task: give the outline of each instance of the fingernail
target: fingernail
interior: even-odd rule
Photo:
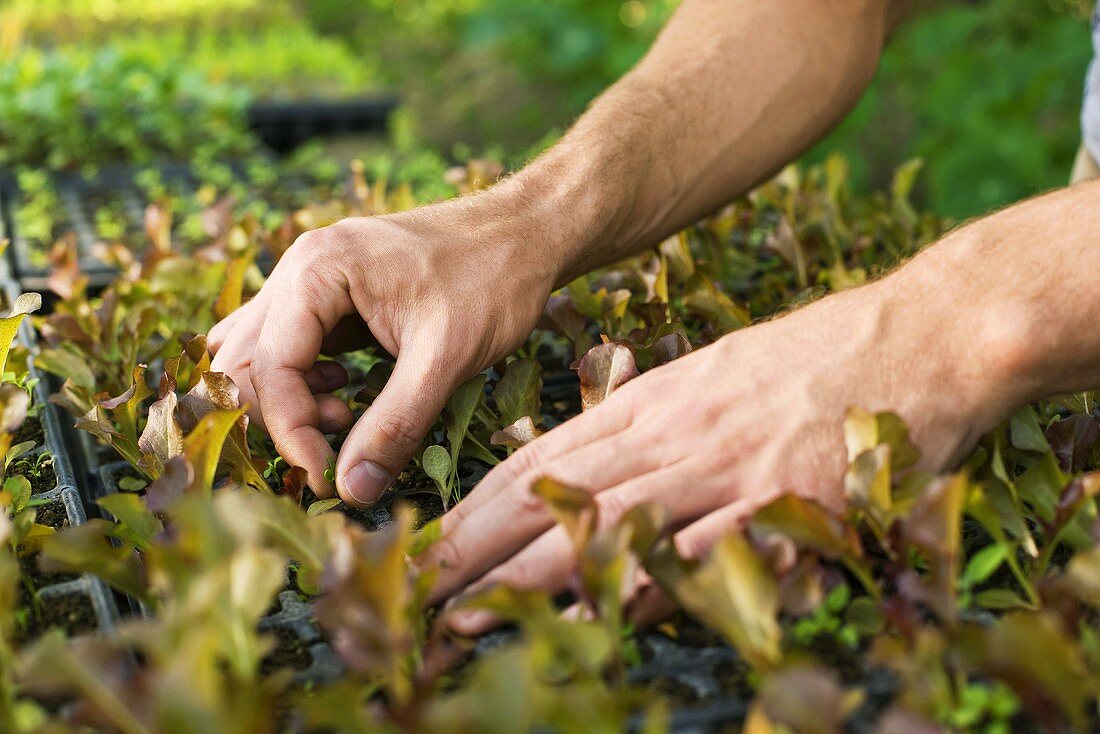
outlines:
[[[447,617],[448,627],[457,634],[465,636],[477,636],[482,634],[500,623],[500,618],[491,612],[478,609],[461,610],[450,613]]]
[[[379,465],[370,461],[363,461],[353,466],[344,476],[344,488],[354,501],[364,505],[373,503],[392,483],[393,477]]]

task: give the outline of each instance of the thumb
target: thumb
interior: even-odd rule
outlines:
[[[403,349],[384,389],[351,430],[341,450],[336,469],[337,492],[346,503],[361,507],[373,503],[407,464],[446,403],[453,386],[450,380],[441,378],[440,359],[434,355]]]

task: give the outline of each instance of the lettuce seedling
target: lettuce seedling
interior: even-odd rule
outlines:
[[[588,410],[594,407],[611,395],[615,390],[640,373],[634,360],[633,351],[626,345],[608,342],[594,347],[581,360],[577,368],[580,384],[582,409]]]
[[[449,449],[436,445],[426,446],[421,455],[421,465],[425,472],[436,484],[445,508],[459,498],[461,490],[458,478],[459,460],[466,442],[471,443],[471,448],[479,450],[479,458],[488,457],[493,464],[498,460],[470,434],[470,424],[478,407],[484,398],[485,375],[481,374],[462,384],[446,405],[442,418]]]
[[[8,315],[0,318],[0,376],[6,372],[8,355],[12,344],[25,317],[41,308],[42,302],[41,295],[36,293],[24,293],[17,296]]]
[[[356,527],[344,523],[330,540],[333,550],[321,580],[325,593],[317,602],[317,616],[320,623],[333,634],[333,648],[353,671],[381,685],[392,703],[400,707],[410,701],[415,686],[410,673],[415,669],[413,656],[416,650],[419,612],[417,601],[426,591],[425,584],[418,583],[406,560],[411,550],[414,514],[408,507],[397,512],[395,521],[376,533],[368,534]]]
[[[500,379],[492,390],[492,397],[502,426],[511,426],[524,417],[530,418],[536,424],[541,418],[540,413],[542,381],[542,367],[537,361],[530,359],[515,359],[508,363]]]
[[[4,479],[0,497],[0,509],[7,518],[10,524],[8,535],[12,550],[23,555],[39,550],[48,537],[54,534],[54,528],[35,522],[37,510],[31,502],[32,490],[29,480],[22,476],[12,476]]]
[[[690,562],[681,558],[670,541],[662,541],[655,546],[646,563],[646,568],[668,593],[688,611],[722,633],[750,664],[761,670],[772,670],[783,660],[780,646],[781,634],[778,619],[780,604],[779,584],[774,575],[744,536],[735,532],[720,540],[706,559],[700,562]]]

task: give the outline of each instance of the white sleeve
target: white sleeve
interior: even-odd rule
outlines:
[[[1100,7],[1099,5],[1093,17],[1092,26],[1093,43],[1097,54],[1090,66],[1086,84],[1085,97],[1082,113],[1082,120],[1083,134],[1085,145],[1095,161],[1100,162]]]

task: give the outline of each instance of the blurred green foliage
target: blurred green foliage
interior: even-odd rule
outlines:
[[[1092,51],[1086,22],[1091,0],[944,0],[919,3],[886,50],[873,86],[845,123],[808,155],[815,162],[838,150],[851,160],[856,187],[862,190],[887,185],[895,167],[919,156],[929,164],[916,199],[936,210],[957,218],[971,217],[1066,182],[1080,137],[1079,116],[1085,70]],[[406,95],[406,118],[415,138],[445,148],[461,140],[479,149],[493,143],[514,154],[526,150],[553,129],[562,130],[602,90],[639,60],[676,4],[675,0],[619,1],[557,0],[529,3],[506,0],[372,0],[364,10],[349,14],[345,0],[301,2],[302,11],[321,32],[343,35],[351,43],[380,55],[380,77]]]
[[[0,163],[45,166],[56,169],[75,168],[121,159],[144,164],[158,157],[189,157],[198,161],[242,154],[254,146],[245,128],[244,117],[247,95],[230,86],[211,83],[207,77],[180,63],[151,63],[137,54],[120,52],[108,46],[94,51],[61,53],[26,47],[0,64]]]
[[[350,11],[346,0],[300,0],[299,9],[321,33],[343,36],[351,45],[377,55],[380,80],[402,93],[408,120],[416,137],[441,148],[464,142],[479,150],[495,144],[511,155],[529,149],[552,130],[565,128],[596,95],[628,70],[642,56],[677,4],[677,0],[550,0],[535,2],[508,0],[372,0]]]
[[[917,156],[928,162],[917,197],[936,212],[959,218],[974,216],[1066,182],[1080,139],[1080,113],[1085,73],[1091,54],[1086,4],[1069,0],[992,0],[976,3],[942,3],[935,9],[918,13],[900,29],[884,54],[877,77],[863,100],[843,124],[808,155],[811,160],[822,160],[831,152],[842,151],[850,160],[857,189],[886,185],[894,166]]]
[[[0,7],[0,51],[9,54],[20,44],[89,48],[105,44],[150,58],[159,54],[262,96],[345,96],[385,88],[399,92],[405,103],[394,130],[400,149],[452,151],[460,143],[475,151],[492,150],[512,161],[567,127],[594,97],[624,73],[643,55],[679,0],[306,0],[176,0],[9,0]],[[938,211],[959,218],[973,216],[1065,182],[1079,139],[1079,116],[1084,75],[1091,51],[1086,19],[1092,0],[929,0],[920,2],[885,51],[878,75],[864,99],[841,127],[807,155],[814,162],[837,150],[850,159],[857,190],[883,186],[900,162],[919,156],[928,164],[915,198]]]

